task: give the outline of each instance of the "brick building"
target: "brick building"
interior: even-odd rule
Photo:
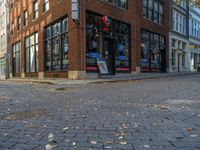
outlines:
[[[11,54],[11,77],[36,77],[40,78],[55,77],[60,77],[73,79],[77,79],[89,77],[92,75],[98,76],[98,69],[97,60],[103,59],[107,64],[109,74],[116,75],[120,73],[151,72],[165,72],[168,67],[168,49],[169,15],[169,2],[164,0],[133,0],[79,0],[79,20],[72,20],[72,8],[77,5],[72,6],[71,1],[65,0],[14,0],[10,0],[10,47],[12,47]]]

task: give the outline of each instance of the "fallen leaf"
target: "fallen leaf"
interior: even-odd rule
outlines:
[[[97,143],[97,141],[91,141],[91,145],[92,144],[96,145]]]
[[[31,124],[33,125],[29,126],[32,128],[38,128],[38,125]]]
[[[191,128],[187,128],[187,131],[191,132],[192,131],[195,129]]]
[[[190,135],[190,137],[194,138],[198,136],[196,135]]]
[[[65,140],[65,142],[70,142],[70,140]]]
[[[77,146],[75,145],[78,143],[74,142],[72,144],[73,146]]]
[[[110,146],[105,146],[106,149],[112,149],[112,147]]]
[[[51,133],[49,133],[48,138],[49,139],[53,138],[55,136]]]
[[[46,150],[50,150],[54,147],[53,146],[49,144],[48,143],[45,147]]]
[[[185,138],[183,137],[176,137],[177,140],[181,140]]]
[[[107,142],[106,140],[106,144],[113,144],[113,141],[108,140]]]
[[[144,145],[144,147],[149,148],[151,147],[148,145]]]
[[[64,129],[63,127],[63,132],[66,132],[69,128],[70,127],[65,127]]]
[[[122,145],[126,145],[128,143],[124,141],[123,141],[118,142]]]

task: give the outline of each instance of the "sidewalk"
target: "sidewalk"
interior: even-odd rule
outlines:
[[[15,82],[24,82],[35,83],[44,84],[61,85],[80,85],[95,84],[99,83],[116,82],[128,81],[137,80],[148,79],[161,78],[165,78],[169,77],[178,76],[188,75],[199,74],[196,72],[183,72],[179,73],[148,73],[130,74],[123,74],[115,76],[110,76],[94,79],[77,80],[61,79],[42,79],[24,78],[16,78],[5,80],[0,80],[0,81]]]

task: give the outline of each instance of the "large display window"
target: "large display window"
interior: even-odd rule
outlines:
[[[164,60],[163,60],[165,56],[165,41],[164,37],[158,34],[154,33],[144,30],[142,30],[141,33],[141,50],[140,55],[141,59],[140,60],[141,64],[141,68],[145,68],[149,69],[150,72],[151,70],[152,69],[163,69],[163,64]]]
[[[114,66],[114,70],[117,72],[130,71],[130,28],[128,24],[118,21],[113,19],[108,16],[99,15],[91,12],[87,12],[86,25],[86,36],[87,42],[86,40],[87,56],[87,70],[88,72],[93,71],[97,72],[98,71],[97,62],[98,59],[106,59],[108,67],[110,66]],[[106,18],[107,19],[109,24],[106,26],[104,23],[104,18]],[[113,64],[108,64],[108,63],[112,63]]]
[[[25,38],[25,67],[26,69],[24,70],[28,73],[29,72],[38,72],[38,33],[34,33],[34,34],[30,36]]]
[[[47,27],[45,30],[45,38],[44,42],[45,52],[45,70],[48,71],[66,71],[68,68],[68,19],[66,18],[64,18]]]
[[[20,73],[21,71],[20,66],[21,60],[20,62],[21,56],[21,42],[18,42],[14,44],[13,47],[13,55],[12,53],[13,63],[12,61],[13,65],[13,75],[14,77],[16,73]]]

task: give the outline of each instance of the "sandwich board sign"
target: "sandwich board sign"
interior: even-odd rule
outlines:
[[[108,75],[109,74],[107,65],[105,60],[103,60],[99,59],[98,61],[97,59],[97,62],[99,69],[101,75]]]

